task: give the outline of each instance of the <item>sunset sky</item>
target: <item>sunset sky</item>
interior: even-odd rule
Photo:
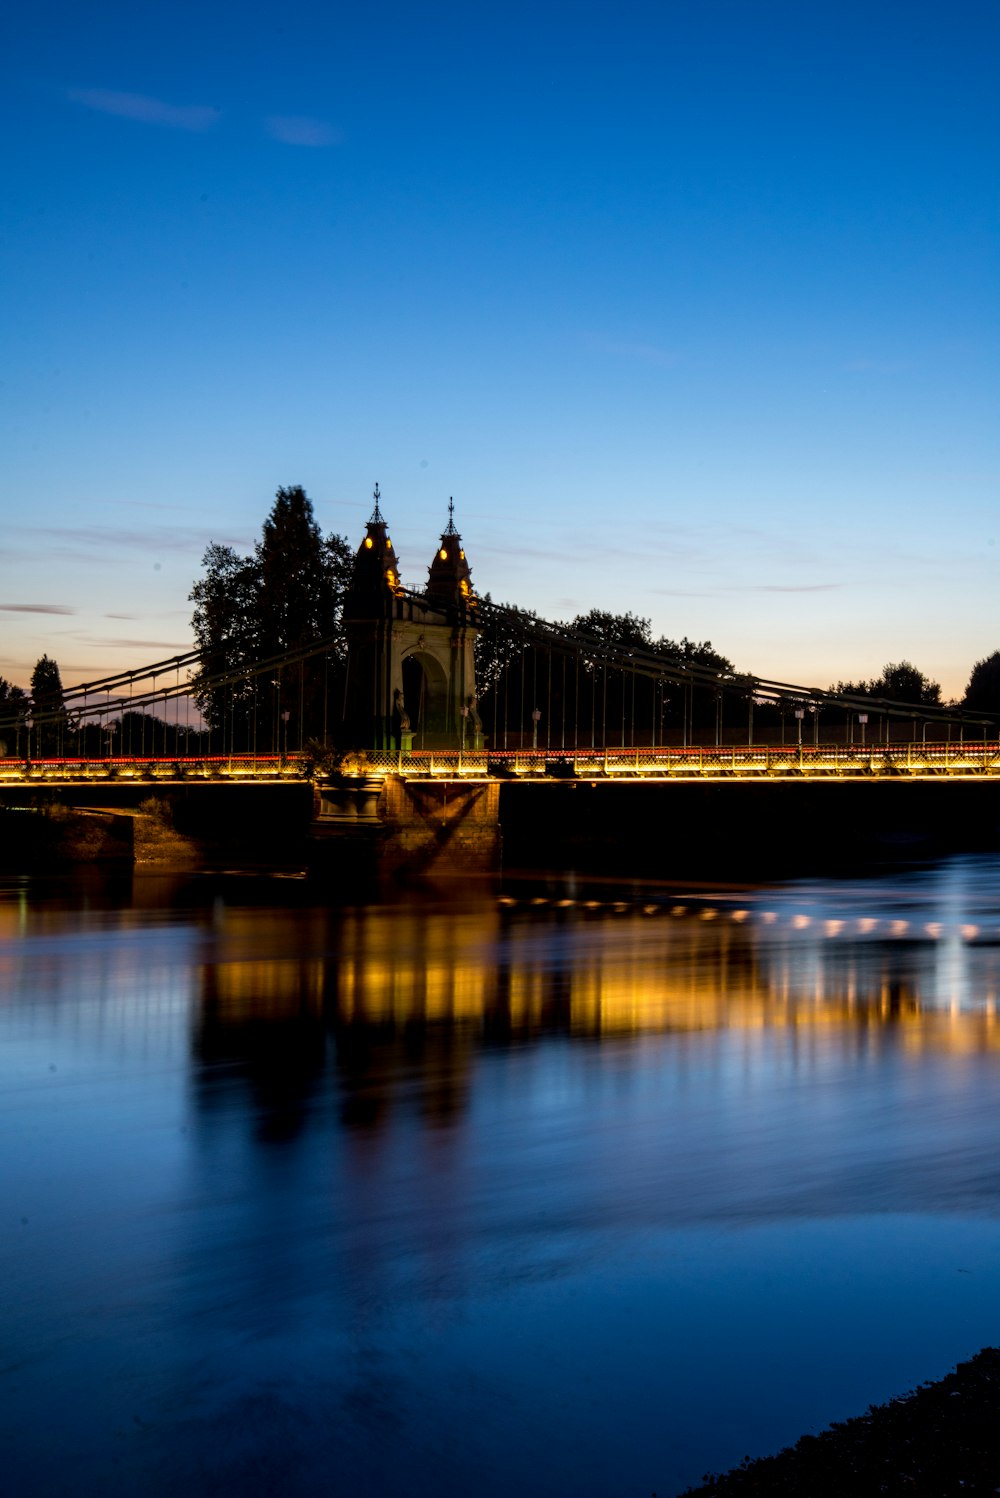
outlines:
[[[804,4],[799,0],[662,0],[658,3],[347,5],[135,1],[88,6],[37,0],[0,18],[4,166],[0,399],[0,674],[24,685],[43,651],[57,658],[66,684],[160,658],[190,644],[188,594],[210,539],[250,549],[279,484],[304,484],[321,525],[359,543],[378,479],[406,585],[421,586],[452,494],[477,588],[558,619],[595,607],[650,616],[655,633],[709,639],[744,671],[820,686],[906,658],[959,695],[974,661],[1000,648],[998,488],[1000,6],[994,1]]]

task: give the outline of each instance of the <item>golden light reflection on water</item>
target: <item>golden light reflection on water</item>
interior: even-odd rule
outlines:
[[[590,1037],[692,1031],[895,1027],[908,1051],[939,1050],[964,1053],[999,1047],[995,999],[998,992],[996,948],[972,945],[968,925],[940,939],[901,941],[912,922],[887,921],[885,942],[851,939],[860,923],[795,913],[781,917],[770,911],[750,919],[743,908],[724,921],[716,909],[554,904],[544,911],[537,900],[522,907],[493,903],[460,912],[426,908],[375,907],[339,914],[224,908],[215,922],[203,989],[221,1018],[323,1012],[349,1025],[481,1024],[498,1019],[513,1032],[530,1033],[544,1027]]]

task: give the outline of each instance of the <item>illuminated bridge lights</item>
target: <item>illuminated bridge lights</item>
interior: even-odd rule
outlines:
[[[408,778],[497,778],[541,781],[546,779],[600,781],[801,778],[868,778],[922,776],[975,776],[1000,774],[1000,744],[989,742],[930,744],[915,742],[880,746],[841,745],[779,746],[704,746],[633,749],[490,750],[472,754],[438,751],[417,751],[405,756],[399,753],[377,753],[368,755],[369,773],[374,775],[401,774]]]
[[[357,777],[378,780],[393,776],[424,781],[462,780],[471,783],[499,780],[580,783],[717,781],[733,783],[751,780],[853,780],[934,778],[976,778],[1000,776],[1000,743],[979,741],[967,743],[777,746],[703,746],[644,749],[446,751],[370,752],[359,761]],[[122,756],[89,760],[76,758],[14,759],[0,760],[0,783],[69,783],[80,780],[145,779],[164,781],[187,779],[299,781],[313,777],[309,759],[293,755],[236,753],[210,756]]]
[[[789,939],[810,942],[820,937],[825,943],[840,938],[852,939],[871,937],[877,940],[956,940],[964,943],[1000,941],[1000,927],[987,929],[976,923],[966,922],[950,925],[938,921],[922,922],[899,917],[878,919],[869,917],[822,916],[813,911],[754,911],[741,906],[730,910],[712,905],[702,905],[695,899],[683,904],[641,903],[618,899],[578,899],[563,897],[506,895],[498,898],[497,904],[505,908],[536,912],[551,908],[575,909],[588,915],[648,917],[663,915],[704,924],[726,917],[744,927],[759,928],[769,941]]]

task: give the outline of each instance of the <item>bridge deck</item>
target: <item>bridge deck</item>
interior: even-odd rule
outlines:
[[[714,780],[743,781],[778,778],[845,779],[1000,776],[1000,742],[929,743],[921,742],[859,745],[830,744],[777,746],[727,745],[649,748],[501,750],[470,753],[455,751],[420,751],[409,754],[372,752],[351,762],[350,773],[380,778],[390,775],[423,780],[555,780],[568,778],[618,780]],[[0,760],[0,787],[120,782],[157,784],[191,782],[238,783],[299,783],[314,776],[312,762],[293,756],[234,754],[192,758],[113,757],[101,759]]]

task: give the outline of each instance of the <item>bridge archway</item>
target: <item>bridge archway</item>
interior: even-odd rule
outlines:
[[[404,654],[402,660],[402,694],[415,748],[435,747],[448,735],[449,677],[445,668],[434,653],[424,646]]]

